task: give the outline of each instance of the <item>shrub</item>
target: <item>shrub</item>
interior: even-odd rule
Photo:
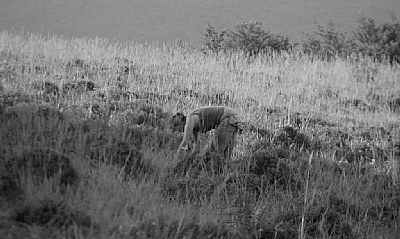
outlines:
[[[358,26],[356,30],[354,30],[352,35],[353,39],[353,50],[365,56],[370,56],[377,60],[381,61],[387,58],[390,60],[390,64],[395,62],[400,63],[400,22],[388,22],[378,25],[376,23],[374,19],[368,18],[362,16],[357,19]]]
[[[201,224],[194,220],[184,220],[184,222],[173,221],[165,216],[161,216],[156,220],[147,220],[143,222],[139,223],[138,227],[132,227],[124,238],[136,238],[140,239],[145,238],[191,238],[195,239],[206,238],[214,239],[221,238],[249,238],[248,236],[244,235],[239,231],[233,230],[226,226],[209,223]],[[113,233],[115,235],[122,234],[117,231]]]
[[[276,35],[262,29],[261,27],[261,23],[257,21],[252,21],[248,22],[243,22],[234,26],[234,30],[226,30],[219,33],[209,23],[206,29],[205,38],[205,43],[204,50],[218,53],[219,51],[229,52],[242,52],[249,55],[256,55],[262,53],[266,53],[274,51],[285,51],[290,50],[291,46],[287,37],[280,35]]]
[[[253,181],[261,184],[270,185],[274,185],[275,189],[277,187],[281,188],[285,190],[290,189],[301,189],[301,184],[294,179],[292,171],[288,163],[280,159],[268,151],[264,150],[260,150],[252,155],[251,157],[245,160],[245,164],[249,164],[248,169],[248,177],[253,177]]]
[[[85,227],[89,228],[95,226],[90,217],[83,213],[79,211],[71,209],[65,203],[61,202],[56,202],[50,199],[46,199],[36,204],[28,204],[21,208],[16,209],[14,213],[13,218],[16,222],[18,222],[30,225],[51,226],[56,227],[61,229],[65,229],[74,225],[81,227]]]
[[[333,22],[329,22],[326,27],[319,25],[316,26],[316,29],[312,35],[306,35],[306,40],[302,42],[301,47],[304,53],[323,58],[328,60],[334,58],[338,56],[344,56],[348,53],[349,44],[348,40],[345,34],[337,30]]]
[[[378,25],[374,19],[368,18],[362,16],[357,19],[358,26],[349,34],[337,30],[333,22],[329,22],[326,27],[319,25],[316,26],[316,31],[311,35],[307,35],[305,40],[301,43],[301,47],[304,53],[310,54],[328,60],[338,57],[346,57],[351,55],[357,57],[371,57],[375,60],[382,61],[389,58],[390,63],[400,62],[400,22],[388,22]]]
[[[63,191],[69,186],[77,187],[79,181],[79,177],[78,173],[72,164],[69,158],[52,150],[48,149],[34,149],[30,150],[27,150],[22,153],[22,155],[18,155],[10,158],[5,165],[6,169],[17,175],[20,169],[27,174],[31,174],[33,177],[35,183],[40,183],[46,178],[58,177],[60,189]]]
[[[221,31],[219,34],[211,24],[207,24],[206,31],[204,34],[205,40],[205,44],[203,48],[206,50],[216,53],[217,53],[224,49],[223,48],[222,45],[223,45],[225,34],[226,36],[227,31]]]
[[[0,172],[0,202],[3,202],[3,200],[8,201],[16,201],[17,199],[21,199],[23,195],[23,191],[19,184],[18,179],[15,172],[13,172],[10,170],[6,170],[4,165],[3,162],[0,162],[0,167],[1,165]]]

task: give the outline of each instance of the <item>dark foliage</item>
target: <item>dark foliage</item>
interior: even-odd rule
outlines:
[[[77,58],[73,60],[68,62],[66,65],[66,68],[84,68],[85,66],[85,64],[83,60],[78,58]]]
[[[81,93],[89,91],[93,91],[95,88],[95,84],[91,81],[81,80],[81,81],[65,83],[62,87],[62,90],[63,94],[67,94],[70,92]]]
[[[24,102],[17,103],[15,102],[7,102],[8,100],[12,101],[13,100],[7,97],[16,97],[18,96],[5,95],[4,103],[0,101],[0,122],[4,123],[4,125],[8,124],[12,127],[19,127],[23,120],[25,123],[30,122],[35,128],[35,124],[39,124],[39,122],[51,122],[52,124],[56,124],[61,123],[64,119],[63,114],[56,108],[50,106],[34,104],[28,101],[30,103]],[[5,104],[11,104],[13,107],[7,107],[9,106]],[[6,130],[10,130],[10,128],[3,128]],[[14,99],[17,100],[22,100],[20,99]]]
[[[196,201],[208,198],[213,194],[216,187],[222,183],[222,179],[220,176],[226,166],[227,166],[224,158],[212,152],[208,152],[203,155],[190,155],[182,159],[172,170],[172,174],[163,180],[163,189],[165,196],[175,198],[181,201]]]
[[[345,99],[347,100],[342,100],[341,103],[345,108],[357,109],[363,111],[373,111],[373,107],[370,106],[370,105],[359,99]]]
[[[109,162],[123,169],[124,175],[126,179],[129,178],[135,179],[136,178],[142,178],[147,175],[153,174],[153,169],[148,161],[144,160],[141,152],[127,142],[121,141],[117,141],[111,145],[107,145],[105,149],[105,153],[107,156]]]
[[[227,33],[227,31],[221,31],[219,34],[211,24],[207,24],[206,31],[204,34],[205,40],[204,50],[209,51],[211,51],[215,53],[219,53],[219,52],[224,50],[224,45],[223,47],[224,42],[224,38]]]
[[[302,149],[302,148],[306,149],[310,149],[311,145],[310,139],[304,134],[299,132],[294,128],[290,126],[285,126],[274,135],[273,141],[276,145],[277,144],[284,146],[285,148],[289,148],[293,147],[297,149]]]
[[[396,21],[388,22],[378,25],[374,19],[368,18],[363,16],[358,18],[357,22],[359,26],[353,32],[353,49],[359,54],[372,57],[374,59],[381,61],[389,59],[390,63],[400,63],[400,22]]]
[[[269,53],[275,51],[279,52],[284,51],[288,51],[291,47],[288,38],[280,35],[276,35],[262,29],[261,27],[261,23],[256,21],[252,21],[248,22],[243,22],[234,26],[234,30],[228,30],[218,33],[210,23],[206,29],[206,33],[204,34],[205,40],[204,51],[211,51],[216,53],[223,52],[242,52],[248,55],[256,55],[262,53]]]
[[[211,152],[207,152],[206,154],[202,155],[189,155],[178,162],[176,166],[173,170],[173,174],[177,176],[182,176],[182,177],[186,176],[195,177],[199,175],[201,171],[204,171],[213,174],[217,174],[221,173],[226,163],[225,159],[219,155],[215,153]]]
[[[79,227],[83,227],[90,228],[95,226],[90,217],[81,212],[74,210],[70,209],[67,205],[62,202],[57,202],[48,199],[48,200],[39,201],[36,205],[26,205],[23,207],[15,210],[13,218],[16,222],[23,223],[30,225],[36,225],[50,227],[54,227],[62,229],[66,229],[70,227],[75,225]]]
[[[12,157],[6,161],[7,169],[13,172],[16,176],[20,170],[29,175],[31,175],[36,183],[40,183],[46,178],[59,177],[59,181],[61,190],[65,190],[67,186],[76,186],[79,182],[79,177],[77,172],[71,163],[69,158],[52,150],[44,149],[34,149],[32,150],[26,150],[20,155]]]
[[[258,151],[252,155],[249,159],[244,161],[250,165],[242,165],[248,168],[244,169],[248,177],[252,177],[254,182],[259,182],[259,188],[264,188],[269,185],[273,185],[273,187],[277,188],[281,188],[285,190],[299,190],[301,187],[301,183],[296,181],[294,177],[293,171],[285,161],[278,158],[278,157],[267,151]]]
[[[396,97],[398,98],[395,98],[388,100],[387,105],[388,103],[389,109],[393,112],[400,112],[400,97]]]
[[[187,203],[191,202],[193,203],[203,201],[210,198],[213,194],[217,186],[221,183],[221,179],[218,179],[201,175],[194,178],[188,177],[175,177],[167,178],[162,181],[162,185],[163,193],[165,197],[173,199],[183,203]]]
[[[348,210],[352,210],[353,207],[342,200],[335,197],[330,197],[327,205],[317,205],[309,208],[305,215],[305,234],[313,238],[317,238],[327,236],[331,236],[341,238],[357,238],[353,231],[350,222],[347,218]],[[284,214],[275,219],[275,224],[278,225],[280,230],[294,231],[301,222],[302,211],[292,211]]]
[[[161,217],[157,220],[145,221],[139,224],[139,226],[131,229],[126,237],[127,238],[136,238],[140,239],[151,238],[175,238],[179,239],[183,238],[200,239],[205,238],[216,239],[229,238],[234,239],[239,238],[243,238],[245,239],[249,237],[237,231],[231,230],[225,226],[221,224],[217,225],[215,224],[207,223],[202,225],[193,220],[187,221],[183,223],[176,221],[172,221],[164,217]]]
[[[391,64],[400,63],[400,23],[397,21],[388,22],[377,25],[374,19],[368,18],[362,16],[357,19],[358,26],[349,35],[338,30],[337,30],[333,22],[329,22],[327,26],[325,27],[318,25],[316,31],[311,35],[307,35],[306,40],[301,43],[302,50],[306,53],[323,59],[330,60],[339,57],[347,57],[351,56],[353,58],[366,57],[370,57],[375,60],[380,61],[385,61],[388,59]]]
[[[315,55],[328,60],[338,57],[343,57],[348,54],[347,50],[350,43],[348,41],[345,34],[337,30],[333,22],[329,22],[325,29],[323,26],[319,25],[316,26],[316,31],[311,35],[307,35],[307,39],[302,42],[302,48],[303,52],[311,55]]]
[[[3,159],[1,159],[0,164],[0,203],[3,199],[6,201],[14,202],[23,197],[23,191],[20,186],[16,172],[10,171],[12,170],[7,170],[7,167]]]
[[[29,95],[24,93],[18,92],[8,92],[4,94],[0,94],[0,104],[3,104],[9,106],[14,106],[19,104],[20,103],[30,103],[32,97]]]
[[[358,146],[354,146],[353,148],[347,147],[340,148],[335,151],[335,157],[336,157],[340,160],[345,160],[350,163],[360,162],[367,163],[371,163],[376,161],[380,161],[380,162],[389,160],[388,159],[388,157],[386,153],[380,148],[376,146],[371,146],[366,144]]]
[[[293,113],[290,117],[291,118],[290,120],[293,125],[298,128],[310,127],[323,126],[330,126],[328,127],[336,126],[336,124],[331,122],[329,122],[319,117],[312,117],[296,112],[297,113]]]
[[[58,86],[54,83],[53,82],[45,81],[44,84],[43,89],[44,93],[52,96],[56,96],[59,95],[59,90]]]

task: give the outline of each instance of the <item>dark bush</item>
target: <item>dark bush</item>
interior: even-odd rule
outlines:
[[[44,84],[43,89],[44,93],[52,96],[56,96],[59,95],[59,90],[58,86],[54,83],[53,82],[45,81]]]
[[[305,234],[312,238],[321,238],[327,236],[332,236],[335,238],[357,238],[353,232],[352,227],[347,217],[348,212],[356,208],[346,203],[342,200],[335,197],[330,197],[326,205],[314,205],[313,207],[309,207],[305,214]],[[296,229],[301,223],[302,211],[291,211],[276,218],[274,223],[282,230],[288,231]]]
[[[138,124],[142,124],[154,126],[161,125],[167,118],[167,114],[163,112],[163,110],[157,106],[148,104],[140,107],[140,112],[142,112],[142,114],[141,122],[138,122]]]
[[[86,153],[91,159],[103,161],[104,162],[115,166],[119,168],[124,179],[136,179],[154,173],[154,169],[151,164],[150,160],[144,160],[142,151],[141,151],[143,142],[146,138],[151,136],[151,130],[146,130],[139,128],[125,129],[121,130],[120,128],[111,128],[101,122],[94,124],[98,121],[94,121],[89,128],[89,131],[86,132],[87,136],[86,147]],[[72,130],[80,131],[85,129],[77,128]]]
[[[224,50],[223,43],[224,45],[224,39],[227,32],[228,31],[221,31],[219,34],[211,24],[207,24],[206,31],[204,34],[205,39],[204,50],[209,51],[216,53],[218,53],[223,50]]]
[[[358,26],[353,32],[352,37],[353,51],[365,56],[369,56],[379,61],[384,61],[387,57],[391,63],[400,63],[400,22],[396,21],[388,22],[378,25],[374,19],[368,18],[362,16],[357,19]]]
[[[23,207],[15,210],[13,218],[16,222],[22,223],[30,225],[36,225],[50,227],[54,227],[62,229],[66,229],[70,227],[75,225],[79,227],[84,227],[89,228],[95,226],[90,217],[81,212],[74,210],[70,209],[65,203],[60,202],[56,202],[52,200],[47,199],[39,202],[35,205],[26,205]]]
[[[350,163],[361,163],[359,162],[367,163],[387,161],[388,157],[386,153],[380,148],[376,146],[372,146],[365,144],[364,145],[354,146],[353,148],[347,147],[340,148],[335,151],[335,157],[339,158],[339,161],[343,159]]]
[[[231,102],[229,94],[223,93],[225,92],[219,92],[221,93],[217,93],[210,95],[203,95],[202,100],[203,103],[204,101],[204,104],[219,105],[223,105],[227,106]]]
[[[8,92],[4,94],[0,94],[0,103],[5,105],[8,106],[14,106],[19,104],[20,103],[30,103],[32,99],[31,99],[32,97],[28,94],[23,93],[19,92]]]
[[[317,25],[315,30],[313,34],[306,35],[306,39],[301,43],[302,51],[313,56],[322,57],[320,58],[329,60],[338,57],[343,57],[347,55],[350,43],[345,34],[337,30],[333,22],[329,22],[325,29],[322,25]]]
[[[357,109],[363,111],[373,111],[373,107],[371,107],[371,106],[360,99],[344,99],[346,100],[342,100],[341,103],[345,108],[350,108]]]
[[[271,136],[272,134],[268,129],[260,127],[257,126],[248,122],[243,123],[244,131],[253,133],[260,137],[266,138]]]
[[[393,112],[400,112],[400,97],[396,97],[398,98],[394,98],[390,100],[389,99],[387,103],[389,107],[389,109]]]
[[[81,80],[81,81],[65,83],[62,87],[62,90],[63,94],[68,94],[69,92],[84,93],[82,92],[93,91],[95,88],[95,84],[91,81]]]
[[[326,121],[326,120],[319,117],[306,115],[307,114],[302,114],[298,112],[297,112],[290,114],[290,121],[294,126],[298,128],[311,127],[313,128],[317,126],[330,126],[328,127],[336,126],[336,124],[331,122]]]
[[[222,183],[222,179],[220,175],[226,165],[225,159],[217,154],[208,151],[205,155],[194,155],[192,154],[185,157],[172,169],[172,174],[163,180],[163,189],[165,196],[175,198],[181,201],[196,201],[207,198],[213,195],[215,188]]]
[[[201,239],[205,238],[214,239],[221,239],[226,238],[237,239],[241,238],[245,239],[250,238],[236,230],[230,230],[225,226],[221,224],[220,225],[208,223],[201,225],[193,220],[185,220],[184,222],[172,221],[165,217],[161,217],[157,220],[147,220],[139,224],[138,226],[131,229],[126,237],[122,238],[136,238],[140,239],[155,238],[171,238],[184,239],[182,238]]]
[[[0,164],[0,202],[1,202],[3,198],[5,201],[16,201],[16,200],[21,198],[23,194],[23,192],[19,184],[19,181],[17,173],[10,170],[7,167],[4,163],[5,163],[2,158]]]
[[[85,63],[82,59],[76,58],[74,60],[70,61],[69,60],[67,64],[66,65],[67,70],[69,68],[83,68],[85,67]]]
[[[105,152],[109,161],[113,164],[123,169],[124,174],[125,178],[139,178],[143,176],[151,174],[154,171],[149,162],[143,159],[143,156],[141,152],[135,148],[135,146],[123,141],[117,141],[116,143],[108,146],[106,146]]]
[[[281,129],[277,131],[273,139],[273,143],[281,145],[286,148],[306,149],[310,149],[311,145],[311,143],[309,137],[304,134],[299,132],[294,128],[290,126],[286,126]]]
[[[264,183],[287,190],[288,189],[301,189],[301,184],[294,179],[294,176],[292,171],[288,164],[283,160],[280,159],[267,151],[259,151],[254,154],[247,160],[244,162],[251,164],[248,166],[248,172],[249,176],[257,178],[255,181],[263,182]]]
[[[34,182],[40,183],[46,178],[59,177],[59,181],[61,190],[65,190],[68,185],[73,186],[77,186],[79,179],[78,173],[72,165],[69,158],[52,150],[46,149],[34,149],[24,151],[21,155],[13,157],[7,161],[7,168],[13,172],[17,175],[20,170],[23,170],[27,175],[32,175]]]
[[[135,66],[134,67],[134,62],[126,58],[116,57],[114,59],[117,64],[118,70],[119,68],[118,72],[124,75],[128,75],[130,73],[132,74],[137,70]]]
[[[199,175],[203,171],[207,172],[211,174],[217,174],[221,173],[226,163],[224,158],[217,154],[212,152],[208,152],[203,155],[189,155],[181,160],[176,166],[173,170],[173,174],[177,176],[186,176],[188,175],[193,178]]]
[[[279,225],[279,227],[277,227],[267,226],[267,225],[260,228],[259,227],[259,232],[256,238],[267,239],[271,238],[278,239],[294,239],[299,238],[298,233],[298,229],[294,226],[290,226],[284,227],[287,225]]]
[[[213,195],[216,188],[221,183],[221,179],[217,180],[215,178],[204,176],[198,176],[194,178],[190,177],[177,177],[165,178],[162,182],[162,187],[164,196],[168,198],[172,198],[179,201],[183,203],[192,202],[199,202],[209,198]]]
[[[203,96],[201,94],[197,92],[190,89],[185,88],[183,89],[177,88],[172,90],[171,94],[178,97],[187,98],[192,98],[199,99]]]
[[[300,44],[303,52],[320,58],[329,60],[338,57],[347,57],[349,56],[357,58],[362,57],[369,57],[380,62],[388,59],[391,64],[400,62],[400,22],[396,21],[388,22],[377,25],[374,19],[368,18],[362,16],[357,19],[358,26],[349,34],[337,30],[333,22],[329,22],[326,27],[319,25],[316,26],[316,31],[311,35],[307,35],[305,40]]]
[[[219,33],[215,31],[214,27],[209,24],[206,29],[206,33],[204,35],[205,39],[205,43],[204,47],[205,51],[220,52],[242,52],[248,55],[256,55],[262,53],[267,53],[275,51],[279,52],[290,50],[291,46],[287,37],[276,35],[262,29],[261,27],[261,23],[257,21],[252,21],[248,22],[243,22],[234,26],[234,30],[227,30]]]
[[[175,151],[179,148],[178,147],[182,141],[183,137],[181,134],[176,134],[175,132],[160,130],[154,129],[151,136],[144,140],[143,142],[146,146],[149,149],[157,151],[162,150],[170,150]]]

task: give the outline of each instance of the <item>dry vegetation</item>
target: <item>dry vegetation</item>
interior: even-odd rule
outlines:
[[[162,45],[118,44],[99,39],[65,39],[56,37],[0,32],[0,234],[8,238],[297,238],[388,238],[396,228],[400,205],[399,181],[400,133],[400,67],[365,59],[324,61],[314,60],[301,54],[291,53],[256,57],[250,61],[239,54],[214,56],[204,54],[181,43]],[[226,105],[235,108],[246,122],[246,131],[239,136],[234,161],[226,163],[211,152],[203,157],[187,157],[176,161],[173,156],[182,137],[166,129],[165,121],[176,109],[188,112],[196,107],[210,104]]]

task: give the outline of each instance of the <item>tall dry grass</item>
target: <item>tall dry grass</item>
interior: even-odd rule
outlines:
[[[127,76],[127,89],[136,92],[151,92],[161,95],[168,94],[177,89],[189,89],[202,95],[229,94],[229,105],[237,110],[243,119],[253,126],[275,132],[287,125],[294,125],[297,114],[308,116],[299,126],[301,132],[317,140],[329,140],[326,131],[344,131],[355,135],[351,147],[366,143],[388,149],[390,142],[376,134],[368,142],[357,134],[381,127],[389,132],[393,143],[399,140],[399,113],[390,109],[388,101],[400,95],[400,71],[398,66],[373,62],[368,59],[339,59],[331,62],[319,61],[298,53],[260,56],[250,60],[241,54],[223,55],[205,55],[189,46],[178,43],[160,44],[148,44],[111,42],[103,39],[68,38],[2,31],[0,35],[0,46],[3,95],[15,92],[37,95],[37,85],[45,81],[53,82],[60,86],[80,79],[70,78],[80,72],[66,74],[66,64],[79,59],[89,66],[89,73],[84,77],[94,82],[98,88],[107,92],[115,88],[119,65],[115,60],[116,57],[129,59],[134,70]],[[150,225],[148,237],[161,238],[181,238],[193,221],[204,226],[210,223],[229,227],[233,230],[241,231],[247,228],[244,235],[250,238],[261,238],[268,225],[289,223],[286,217],[282,216],[297,210],[303,212],[303,223],[322,225],[323,217],[317,223],[306,218],[330,201],[330,197],[338,198],[348,203],[342,220],[350,221],[353,233],[364,238],[386,238],[393,229],[394,220],[382,222],[374,221],[368,214],[371,209],[377,218],[397,207],[394,203],[396,195],[375,193],[379,185],[386,186],[386,175],[390,176],[389,184],[398,185],[398,156],[394,150],[386,151],[388,160],[371,166],[369,174],[341,173],[325,165],[340,161],[334,148],[312,149],[288,150],[292,167],[299,169],[292,176],[300,181],[304,180],[304,173],[299,168],[314,154],[313,163],[308,169],[307,192],[295,189],[285,190],[278,187],[267,187],[254,195],[248,187],[251,178],[239,176],[231,189],[228,184],[234,176],[249,173],[251,163],[243,162],[254,153],[250,149],[261,138],[248,131],[239,137],[234,160],[241,163],[236,167],[224,168],[222,175],[207,175],[208,180],[218,180],[222,182],[209,197],[204,196],[194,201],[189,200],[188,195],[181,195],[186,203],[163,195],[163,182],[177,162],[174,158],[174,150],[156,147],[157,130],[144,137],[148,142],[142,146],[143,159],[149,163],[156,173],[133,180],[125,180],[119,168],[106,162],[116,156],[99,149],[100,156],[94,163],[86,153],[89,135],[80,131],[67,140],[68,127],[41,121],[37,122],[23,121],[21,129],[12,123],[0,127],[3,133],[12,131],[13,138],[2,138],[4,160],[27,149],[52,147],[58,152],[63,152],[69,156],[82,179],[77,188],[64,194],[60,193],[57,180],[49,179],[35,186],[28,175],[23,175],[21,186],[26,195],[23,204],[31,204],[44,199],[63,200],[71,207],[89,215],[98,227],[87,234],[78,228],[67,232],[66,236],[106,238],[128,235],[132,228]],[[194,97],[184,97],[173,100],[164,100],[154,97],[150,101],[166,112],[181,110],[187,112],[206,103]],[[81,109],[84,118],[88,116],[87,106],[94,103],[94,99],[86,94],[78,97],[60,98],[52,103],[61,109]],[[128,128],[117,125],[108,132],[98,132],[109,138],[102,147],[113,147],[113,140],[128,141]],[[335,238],[332,231],[317,225],[318,234],[309,237]],[[311,122],[314,117],[333,124],[326,129]],[[31,235],[40,234],[41,228],[34,226],[27,229]],[[269,143],[276,142],[272,134],[265,139]],[[294,228],[300,229],[300,221],[293,220]],[[350,165],[352,171],[362,170],[356,165]],[[270,111],[275,109],[281,113],[275,117]],[[360,106],[350,103],[356,100],[361,101]],[[236,197],[231,196],[232,191],[236,193]],[[96,127],[89,124],[89,129]]]

